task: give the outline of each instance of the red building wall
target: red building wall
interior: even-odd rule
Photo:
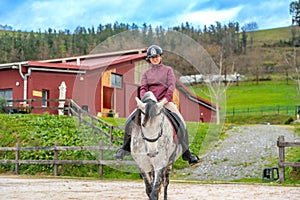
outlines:
[[[0,77],[0,89],[12,89],[13,91],[13,99],[23,99],[23,91],[24,87],[23,80],[20,76],[18,70],[8,69],[6,70],[1,70]]]
[[[72,96],[73,87],[75,78],[74,74],[62,73],[52,72],[48,72],[32,71],[30,76],[28,78],[28,82],[27,99],[42,99],[42,97],[33,95],[33,91],[37,91],[48,90],[48,99],[58,99],[59,97],[59,85],[60,87],[62,81],[65,81],[67,87],[66,94],[66,98],[71,98]],[[57,111],[34,110],[31,112],[36,113],[42,113],[46,112],[53,113],[57,114]],[[57,107],[58,103],[53,102],[49,102],[48,105],[50,107]],[[32,104],[34,105],[32,106],[41,106],[41,102],[36,102]]]

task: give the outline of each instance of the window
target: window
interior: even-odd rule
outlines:
[[[13,100],[13,94],[12,96],[13,92],[12,89],[0,89],[0,99],[11,100]],[[7,104],[8,106],[12,106],[12,102],[8,102]]]
[[[111,74],[111,87],[120,88],[122,88],[122,76],[118,74],[112,73]]]
[[[47,90],[42,90],[42,107],[47,107],[48,103],[47,104],[48,95],[49,91]]]

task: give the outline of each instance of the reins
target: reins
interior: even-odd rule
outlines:
[[[141,131],[141,135],[143,139],[149,142],[155,142],[162,136],[163,130],[163,124],[165,116],[163,116],[160,126],[160,130],[161,129],[159,133],[156,138],[148,138],[145,136],[143,131],[142,128],[145,125],[141,122],[140,121]],[[157,103],[151,99],[147,99],[144,103],[154,102]],[[159,110],[161,111],[157,113],[153,116],[158,116],[162,114],[162,110]],[[140,111],[141,113],[145,115],[147,114],[141,110]]]

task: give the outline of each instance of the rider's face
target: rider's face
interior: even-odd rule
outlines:
[[[155,65],[155,64],[159,64],[161,62],[162,58],[160,55],[158,55],[154,57],[150,57],[150,59],[149,59],[151,63]]]

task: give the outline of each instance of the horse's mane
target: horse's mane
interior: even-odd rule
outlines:
[[[151,121],[156,114],[157,110],[157,106],[156,103],[158,102],[150,98],[150,96],[146,95],[140,100],[144,103],[146,103],[146,107],[145,116],[144,120],[142,124],[146,124],[150,118]],[[142,112],[139,108],[136,113],[136,118],[135,116],[136,121],[135,121],[137,125],[141,126],[141,112]]]

